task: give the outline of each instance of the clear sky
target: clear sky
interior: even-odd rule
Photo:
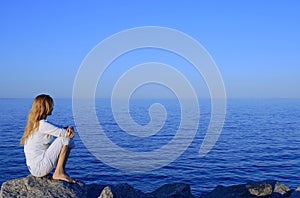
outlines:
[[[162,1],[158,0],[146,1],[33,1],[12,1],[0,1],[0,65],[1,69],[0,78],[0,98],[25,97],[33,97],[40,93],[48,93],[55,97],[71,97],[74,79],[82,61],[89,51],[105,38],[126,29],[142,26],[161,26],[176,29],[189,35],[194,38],[206,48],[218,66],[224,81],[228,98],[300,98],[300,1],[257,0],[251,1]],[[97,96],[104,97],[109,93],[109,89],[113,83],[114,75],[123,73],[116,66],[112,68],[113,72],[107,72],[104,82],[98,82],[103,87],[97,91]],[[189,71],[181,68],[183,72],[191,73],[188,77],[194,85],[204,83]],[[167,62],[172,60],[167,58]]]

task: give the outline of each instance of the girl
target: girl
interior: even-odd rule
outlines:
[[[52,115],[53,105],[53,99],[48,95],[43,94],[38,96],[34,100],[28,116],[27,124],[24,133],[20,142],[20,145],[24,145],[24,151],[26,159],[26,163],[30,172],[33,176],[40,177],[48,175],[56,165],[55,171],[52,177],[55,180],[60,180],[65,181],[71,183],[77,182],[65,173],[65,167],[70,151],[74,146],[73,139],[74,135],[74,131],[73,127],[69,126],[65,128],[59,128],[53,125],[46,121],[47,116]],[[50,144],[53,138],[53,136],[58,137]]]

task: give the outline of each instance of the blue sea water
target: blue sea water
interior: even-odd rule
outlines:
[[[190,184],[194,195],[198,196],[211,190],[218,185],[231,185],[256,180],[274,179],[282,182],[292,188],[300,187],[300,179],[299,175],[300,169],[300,99],[228,99],[226,120],[221,134],[215,146],[205,157],[199,158],[198,153],[210,120],[210,100],[200,100],[200,124],[194,140],[184,153],[173,162],[161,168],[144,173],[131,173],[113,168],[99,160],[85,147],[78,134],[75,136],[76,148],[72,151],[67,166],[67,172],[73,177],[88,183],[100,183],[105,184],[128,183],[136,188],[146,192],[152,191],[165,183],[182,182]],[[130,105],[130,111],[132,118],[138,123],[145,126],[150,120],[148,109],[152,103],[161,103],[167,110],[167,119],[165,125],[158,133],[150,137],[141,139],[124,133],[115,121],[110,106],[110,101],[100,99],[95,102],[99,121],[107,136],[122,148],[136,152],[145,152],[158,149],[169,142],[176,133],[180,120],[180,107],[177,100],[131,100]],[[23,149],[19,144],[26,122],[26,118],[33,99],[0,99],[0,156],[1,160],[0,167],[0,184],[7,180],[28,176],[29,172],[26,167]],[[55,99],[54,114],[47,119],[51,122],[60,125],[74,125],[71,99]]]

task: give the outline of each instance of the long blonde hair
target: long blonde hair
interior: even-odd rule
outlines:
[[[39,126],[39,121],[46,118],[49,115],[51,115],[53,107],[53,100],[50,96],[45,94],[40,94],[42,95],[38,95],[34,100],[31,108],[28,115],[27,124],[25,128],[24,133],[20,141],[20,145],[24,145],[26,143],[25,142],[30,135],[34,133]]]

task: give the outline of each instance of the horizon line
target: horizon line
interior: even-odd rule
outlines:
[[[231,99],[300,99],[300,97],[227,97],[226,100]],[[133,97],[129,99],[133,99],[170,99],[177,99],[179,98],[173,97]],[[35,97],[0,97],[0,99],[32,99]],[[83,98],[74,98],[75,99],[83,100],[88,99],[107,99],[105,100],[112,99],[113,98],[107,97],[103,97],[87,98],[81,97]],[[51,96],[56,99],[74,99],[72,98],[74,97],[55,97]],[[198,97],[198,99],[212,99],[209,97]],[[128,99],[126,98],[116,98],[114,99],[121,100]],[[192,98],[183,98],[183,100],[190,100],[194,98]],[[223,99],[221,98],[215,98],[218,99]]]

